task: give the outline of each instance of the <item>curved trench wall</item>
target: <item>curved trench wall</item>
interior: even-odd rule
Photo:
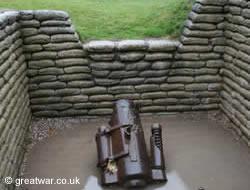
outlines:
[[[96,116],[111,114],[113,102],[121,98],[132,99],[140,105],[142,113],[177,112],[216,110],[221,109],[232,122],[234,127],[240,136],[249,144],[250,89],[250,55],[249,41],[250,31],[250,2],[243,0],[197,0],[185,23],[183,31],[179,41],[155,40],[95,41],[82,44],[72,24],[68,14],[62,11],[24,11],[0,13],[0,145],[0,178],[7,176],[16,176],[24,153],[23,143],[25,135],[30,123],[31,115],[38,117],[77,116]],[[7,187],[0,183],[0,189],[7,189]]]

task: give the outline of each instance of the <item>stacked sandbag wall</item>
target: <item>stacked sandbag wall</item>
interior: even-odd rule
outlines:
[[[77,34],[72,24],[68,14],[62,11],[50,11],[42,10],[40,11],[24,11],[20,12],[21,16],[20,21],[23,40],[23,50],[25,54],[28,66],[29,88],[29,92],[31,104],[31,108],[34,116],[65,116],[86,115],[86,110],[73,110],[73,102],[87,102],[86,96],[82,95],[80,91],[82,87],[86,87],[93,86],[93,84],[90,71],[88,67],[88,61],[85,57],[85,53],[80,42]]]
[[[89,111],[89,113],[100,114],[108,114],[112,113],[112,102],[122,98],[134,100],[140,107],[141,113],[170,112],[179,112],[203,110],[217,109],[220,101],[219,92],[221,86],[219,74],[219,69],[222,64],[222,60],[215,60],[215,64],[221,64],[213,67],[207,66],[205,61],[198,60],[194,61],[185,60],[185,61],[179,59],[183,45],[178,42],[165,40],[125,40],[120,42],[104,41],[93,41],[84,45],[84,48],[87,52],[89,59],[89,66],[92,72],[92,76],[95,83],[95,88],[100,90],[94,94],[89,94],[89,108],[92,108],[97,101],[97,106],[101,106],[102,103],[107,102],[105,110],[101,108]],[[88,95],[88,91],[82,91]]]
[[[225,14],[225,30],[224,35],[226,40],[225,43],[224,62],[224,66],[222,70],[221,75],[223,79],[223,88],[221,94],[221,99],[222,101],[221,108],[227,117],[234,123],[234,127],[238,134],[244,138],[249,144],[250,130],[250,26],[250,2],[246,0],[229,0],[224,8]]]
[[[0,190],[9,190],[14,188],[14,185],[7,185],[4,181],[6,177],[12,177],[13,181],[17,177],[20,165],[21,165],[25,151],[24,142],[31,120],[31,114],[29,102],[28,87],[28,80],[26,72],[27,70],[25,59],[22,48],[23,42],[20,30],[21,26],[18,21],[19,17],[19,12],[7,12],[3,13],[0,13]]]

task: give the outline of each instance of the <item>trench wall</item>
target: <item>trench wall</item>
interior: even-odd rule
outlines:
[[[33,116],[43,116],[47,117],[85,115],[92,116],[112,114],[112,102],[122,98],[132,99],[139,104],[143,113],[166,112],[177,112],[218,109],[220,102],[221,77],[219,72],[223,64],[223,42],[224,27],[223,3],[217,3],[212,7],[197,3],[185,24],[181,41],[153,40],[127,40],[115,42],[111,41],[94,41],[82,44],[79,41],[67,14],[62,12],[33,11],[29,18],[21,19],[24,26],[24,50],[28,64],[29,92]],[[203,15],[199,15],[200,11],[207,12]]]
[[[221,109],[232,122],[237,132],[249,143],[249,111],[250,92],[249,77],[250,65],[249,46],[250,2],[245,0],[196,0],[192,11],[185,22],[182,34],[178,41],[160,40],[93,41],[82,44],[73,26],[68,14],[62,11],[21,11],[0,13],[0,145],[0,178],[7,176],[16,176],[24,153],[23,141],[31,119],[31,115],[38,117],[77,116],[91,116],[110,115],[112,111],[112,106],[115,101],[122,98],[131,99],[140,105],[142,113],[162,113],[216,110]],[[8,188],[0,183],[1,190]]]
[[[229,0],[224,8],[225,12],[225,30],[224,34],[225,38],[224,65],[222,70],[221,75],[223,79],[223,88],[221,92],[221,108],[229,119],[235,124],[235,128],[239,135],[243,135],[249,145],[250,129],[250,26],[250,1],[238,0]]]
[[[0,180],[0,190],[11,189],[14,187],[4,185],[2,179],[8,176],[15,178],[18,174],[19,168],[22,162],[24,153],[25,152],[24,143],[25,136],[31,120],[31,114],[29,102],[28,87],[28,78],[26,74],[27,67],[22,47],[23,41],[20,30],[21,26],[18,20],[19,13],[15,12],[8,12],[0,14],[0,87]]]

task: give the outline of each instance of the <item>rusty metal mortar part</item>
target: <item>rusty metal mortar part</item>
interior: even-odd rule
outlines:
[[[113,185],[120,185],[128,188],[135,187],[143,187],[154,182],[166,182],[167,180],[165,169],[165,164],[163,151],[161,127],[160,124],[153,124],[151,129],[152,133],[150,140],[150,156],[148,156],[144,134],[139,115],[138,108],[132,101],[126,100],[120,100],[115,103],[111,119],[109,123],[110,127],[104,126],[100,127],[96,136],[97,151],[98,157],[98,162],[97,166],[101,169],[101,184],[106,186]]]

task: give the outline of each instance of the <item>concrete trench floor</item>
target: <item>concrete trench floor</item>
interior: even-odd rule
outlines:
[[[248,147],[243,143],[236,140],[230,131],[223,129],[220,123],[213,119],[209,119],[206,115],[196,115],[192,116],[183,114],[184,115],[154,116],[141,117],[145,135],[145,139],[149,144],[150,126],[155,122],[161,123],[163,127],[163,141],[168,180],[167,184],[149,185],[144,190],[196,190],[200,187],[204,187],[207,190],[231,190],[242,189],[246,190],[250,188],[250,156]],[[80,184],[76,185],[24,185],[25,189],[32,190],[84,190],[123,189],[118,187],[108,188],[102,188],[98,183],[98,179],[100,175],[99,171],[96,167],[97,157],[95,139],[95,135],[99,126],[103,125],[107,125],[108,119],[89,120],[83,119],[75,119],[74,123],[66,119],[57,119],[56,122],[39,121],[32,122],[36,127],[50,125],[48,129],[53,128],[57,128],[60,123],[65,126],[70,125],[70,129],[58,130],[56,134],[39,141],[32,149],[27,158],[24,174],[24,178],[64,178],[68,179],[77,177],[80,178]]]

